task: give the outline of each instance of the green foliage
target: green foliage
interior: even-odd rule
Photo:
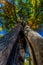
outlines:
[[[27,0],[25,4],[23,1],[20,1],[20,5],[21,9],[19,12],[21,18],[22,16],[26,22],[31,23],[29,21],[33,22],[32,23],[32,26],[30,25],[33,29],[35,29],[39,27],[41,23],[42,25],[43,21],[43,13],[41,11],[41,7],[42,3],[40,2],[43,2],[43,1],[39,0]],[[21,12],[21,13],[20,14],[20,12]]]
[[[6,3],[3,9],[4,10],[4,14],[2,13],[2,14],[0,14],[1,16],[4,16],[4,18],[7,20],[8,23],[7,24],[8,27],[10,28],[10,27],[13,27],[15,25],[15,23],[20,23],[21,22],[21,18],[23,18],[30,25],[30,27],[35,28],[35,29],[38,28],[40,24],[42,24],[43,23],[43,12],[41,12],[41,10],[43,8],[43,4],[42,3],[43,1],[42,0],[14,0],[15,4],[12,4],[10,2],[6,1]],[[32,22],[32,25],[29,23]],[[41,5],[42,5],[42,8]],[[3,15],[2,15],[3,14]],[[14,24],[14,25],[13,24]],[[36,26],[37,25],[37,26]]]

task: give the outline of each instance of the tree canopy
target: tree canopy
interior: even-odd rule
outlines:
[[[1,8],[4,10],[4,13],[0,13],[0,16],[4,17],[2,18],[4,19],[8,22],[5,23],[4,21],[4,23],[8,29],[9,28],[16,26],[14,25],[21,22],[21,18],[23,18],[28,24],[32,29],[36,29],[40,26],[39,25],[43,23],[43,1],[41,0],[5,0],[7,1],[3,2],[4,3],[4,7]],[[3,22],[2,21],[2,23],[3,23]]]

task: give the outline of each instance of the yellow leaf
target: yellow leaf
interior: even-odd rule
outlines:
[[[36,1],[34,0],[32,0],[32,3],[34,7]]]
[[[36,26],[34,25],[33,24],[32,29],[36,29]]]
[[[1,32],[3,30],[1,26],[0,29]]]
[[[16,13],[20,10],[16,9]]]
[[[32,21],[29,21],[29,25],[32,25],[33,24]]]
[[[36,25],[36,28],[40,27],[38,26],[40,25]]]
[[[20,21],[20,17],[18,17],[17,20]]]

